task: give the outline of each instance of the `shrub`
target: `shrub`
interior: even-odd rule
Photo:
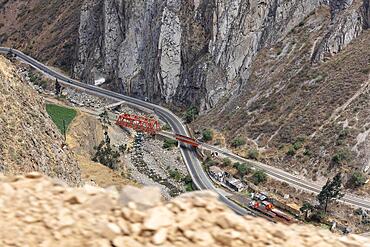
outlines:
[[[204,131],[203,134],[203,140],[206,142],[211,141],[213,138],[213,134],[211,130],[208,129]]]
[[[231,144],[232,146],[232,147],[236,148],[246,144],[246,142],[243,138],[239,137],[238,137],[234,139]]]
[[[294,156],[296,152],[296,149],[292,146],[290,146],[286,154],[290,156]]]
[[[350,151],[347,149],[343,149],[339,150],[334,156],[333,155],[332,162],[336,164],[340,164],[344,163],[344,162],[349,160],[351,155]]]
[[[353,173],[352,174],[348,182],[349,186],[354,188],[358,188],[365,184],[366,180],[366,178],[364,174],[361,172],[357,171]]]
[[[231,161],[229,158],[224,158],[223,161],[223,165],[226,166],[230,166],[232,162]]]
[[[162,130],[167,131],[171,131],[172,130],[170,126],[167,124],[165,124],[162,128]]]
[[[178,145],[178,142],[175,140],[171,140],[173,139],[166,138],[164,141],[163,146],[161,146],[165,149],[168,149],[169,150]]]
[[[179,181],[183,180],[183,178],[180,172],[176,169],[172,170],[169,170],[169,173],[170,177],[174,179],[179,182]]]
[[[303,154],[306,156],[311,156],[312,154],[312,152],[308,149],[307,148],[305,149]]]
[[[238,163],[238,162],[234,164],[234,166],[238,171],[241,176],[243,176],[252,172],[252,170],[250,166],[249,166],[245,163]]]
[[[256,149],[252,149],[248,151],[248,158],[250,159],[257,160],[259,156],[259,151]]]
[[[257,184],[263,183],[267,181],[267,175],[264,171],[260,170],[256,170],[258,171],[255,171],[252,177],[254,184],[259,185]]]
[[[198,115],[199,113],[197,108],[193,106],[189,108],[188,108],[185,114],[185,119],[186,123],[190,123],[195,120],[195,119]]]
[[[311,220],[316,222],[320,222],[326,217],[326,213],[323,211],[319,210],[315,210],[312,214],[310,218]]]

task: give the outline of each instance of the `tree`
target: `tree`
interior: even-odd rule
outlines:
[[[197,108],[193,106],[189,108],[188,108],[185,114],[185,117],[186,123],[190,123],[194,121],[196,117],[199,113]]]
[[[98,146],[93,148],[97,151],[92,159],[93,161],[98,162],[112,169],[116,169],[117,168],[117,164],[119,160],[120,154],[117,150],[114,150],[111,146],[110,142],[110,138],[107,131],[105,131],[104,136],[104,138]]]
[[[206,142],[211,141],[213,138],[213,134],[211,130],[208,129],[204,131],[203,134],[203,140]]]
[[[306,201],[305,201],[300,209],[301,212],[304,213],[305,213],[305,219],[309,218],[308,217],[308,215],[313,209],[314,208],[313,205]]]
[[[330,201],[342,198],[345,195],[341,192],[342,188],[342,177],[341,173],[339,173],[331,180],[329,179],[323,187],[321,191],[317,196],[317,200],[319,201],[321,208],[325,208],[324,209],[325,214],[327,212],[327,208]]]
[[[262,170],[259,170],[255,171],[252,177],[254,181],[254,182],[257,186],[259,184],[267,181],[267,174]]]
[[[99,115],[99,119],[102,125],[103,129],[107,130],[108,129],[108,125],[112,125],[111,124],[108,113],[107,109],[103,109],[105,110],[100,114]]]
[[[234,165],[234,166],[238,171],[241,176],[242,177],[247,174],[251,172],[252,171],[251,167],[246,164],[247,163],[242,163],[236,162]]]
[[[55,95],[58,96],[61,94],[61,89],[62,89],[61,85],[58,80],[59,79],[56,79],[55,84]]]

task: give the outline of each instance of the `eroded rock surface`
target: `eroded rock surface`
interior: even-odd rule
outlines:
[[[77,185],[81,183],[80,170],[72,152],[64,145],[63,137],[45,110],[45,104],[42,99],[18,74],[16,68],[7,60],[0,56],[0,172],[7,174],[23,174],[29,172],[36,171],[41,172],[50,176],[59,178],[71,185]]]
[[[214,194],[210,192],[197,192],[181,196],[165,203],[157,200],[148,209],[139,209],[135,201],[118,201],[119,193],[112,189],[106,190],[89,186],[82,188],[67,188],[52,180],[37,173],[33,173],[25,176],[9,177],[0,176],[0,242],[0,246],[112,246],[116,247],[165,246],[282,246],[358,246],[365,247],[370,246],[368,239],[355,235],[340,237],[325,230],[307,226],[273,224],[262,219],[250,217],[243,217],[236,215],[219,202]],[[137,196],[149,201],[145,205],[150,205],[152,197],[160,197],[159,191],[144,188],[138,191],[126,190],[122,194],[135,193],[132,197]],[[150,197],[145,197],[148,192],[155,193]]]
[[[101,77],[107,78],[115,89],[128,94],[149,99],[156,102],[165,102],[183,106],[198,105],[202,111],[211,108],[225,96],[236,93],[247,86],[255,58],[261,49],[277,43],[315,11],[321,8],[329,8],[331,13],[329,18],[332,24],[320,37],[317,41],[312,60],[318,62],[339,52],[362,33],[369,25],[369,5],[367,0],[341,1],[335,0],[271,1],[210,0],[190,1],[169,0],[151,1],[100,0],[95,2],[87,1],[83,4],[80,21],[78,60],[75,67],[75,74],[91,82]]]

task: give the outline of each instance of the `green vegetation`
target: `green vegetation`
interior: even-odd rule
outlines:
[[[252,176],[253,181],[255,185],[257,185],[261,183],[263,183],[267,181],[267,174],[262,170],[258,170],[254,172]]]
[[[286,154],[290,156],[294,156],[296,153],[296,149],[292,146],[290,146]]]
[[[56,96],[60,96],[62,91],[62,87],[58,80],[56,78],[55,85],[55,94]]]
[[[355,171],[357,172],[353,172],[348,182],[349,187],[356,188],[358,188],[364,185],[367,179],[366,178],[365,174],[361,173],[363,172]]]
[[[243,138],[239,137],[235,138],[231,143],[232,147],[236,148],[242,146],[246,144],[246,142]]]
[[[223,161],[223,165],[225,166],[229,166],[233,163],[232,162],[229,158],[224,158]]]
[[[120,155],[119,151],[115,150],[111,147],[110,140],[110,138],[107,131],[105,131],[104,134],[104,140],[102,140],[100,144],[96,147],[95,145],[94,150],[95,148],[96,152],[92,159],[93,161],[98,162],[112,169],[118,169],[117,164],[119,161]]]
[[[163,146],[161,146],[165,149],[171,150],[172,148],[177,146],[178,144],[179,143],[175,140],[171,140],[173,139],[166,138],[164,141]]]
[[[342,198],[345,195],[341,192],[342,188],[342,177],[341,173],[338,173],[332,180],[328,179],[327,183],[324,185],[321,191],[317,196],[317,200],[319,201],[321,208],[323,208],[325,213],[327,212],[327,208],[330,201]]]
[[[248,155],[247,156],[249,159],[258,160],[259,156],[259,151],[256,149],[252,149],[248,151]]]
[[[250,173],[252,172],[252,168],[245,163],[241,163],[237,162],[232,165],[237,169],[241,177],[245,176],[245,175]]]
[[[37,85],[44,89],[46,89],[47,83],[46,81],[42,80],[40,76],[31,72],[29,74],[29,78],[31,82],[35,85]]]
[[[301,212],[304,213],[305,213],[305,219],[308,219],[308,214],[314,209],[313,205],[306,201],[305,201],[300,209]]]
[[[180,182],[182,179],[183,181],[183,177],[181,173],[180,173],[178,169],[173,169],[175,170],[169,170],[169,173],[170,177],[174,179],[178,182]]]
[[[103,129],[107,130],[108,129],[108,125],[111,125],[111,121],[110,121],[107,109],[103,109],[105,110],[100,114],[99,115],[99,121],[101,122]]]
[[[69,125],[76,116],[77,113],[76,110],[69,108],[52,104],[46,104],[46,110],[47,112],[62,134],[65,134],[67,130]]]
[[[213,138],[213,134],[211,130],[210,129],[206,129],[203,133],[203,141],[207,142],[212,140]]]
[[[184,184],[185,182],[185,188],[187,192],[190,192],[196,190],[193,187],[193,183],[192,179],[190,175],[185,176],[183,179]]]
[[[313,153],[309,150],[311,149],[308,149],[307,146],[303,153],[305,156],[311,156],[312,154]]]
[[[185,114],[185,119],[186,123],[190,123],[194,121],[198,115],[199,114],[198,110],[195,106],[191,106],[193,107],[188,108]]]
[[[162,130],[167,131],[171,131],[172,130],[170,126],[171,125],[165,124],[166,125],[162,126]]]
[[[344,148],[346,149],[342,149],[338,151],[337,152],[334,156],[333,155],[332,162],[335,164],[342,164],[346,161],[349,161],[351,157],[351,153],[348,149]]]

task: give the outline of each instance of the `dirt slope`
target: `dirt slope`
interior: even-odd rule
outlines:
[[[369,121],[370,48],[370,31],[366,30],[354,41],[339,53],[324,62],[317,63],[313,60],[315,48],[330,24],[330,11],[326,8],[322,8],[314,12],[276,45],[261,50],[253,65],[250,78],[242,91],[227,102],[227,99],[212,110],[199,119],[195,126],[212,126],[224,134],[229,142],[238,136],[249,141],[250,145],[244,147],[244,155],[247,149],[258,148],[263,152],[264,161],[269,163],[314,179],[325,179],[339,171],[350,173],[356,170],[362,171],[370,163],[369,148],[370,139],[369,132]],[[294,147],[297,149],[288,156],[287,152]]]
[[[0,218],[0,246],[65,246],[72,247],[77,246],[105,247],[175,246],[190,247],[215,246],[285,246],[307,246],[366,247],[370,246],[368,239],[355,235],[344,237],[337,236],[326,230],[306,226],[273,224],[260,218],[242,217],[235,214],[218,201],[212,192],[199,192],[183,195],[166,203],[162,203],[158,189],[152,188],[139,189],[132,187],[125,187],[120,194],[115,190],[105,190],[89,186],[78,189],[65,188],[51,180],[35,173],[22,177],[0,177]]]
[[[57,177],[72,185],[78,185],[81,181],[79,167],[72,153],[67,147],[63,147],[63,138],[59,131],[46,112],[44,103],[40,96],[18,75],[15,67],[7,60],[0,56],[0,172],[7,174],[20,174],[34,171],[38,171],[53,177]]]
[[[80,7],[83,1],[35,0],[28,0],[24,1],[16,0],[0,0],[0,45],[17,48],[27,53],[40,60],[68,71],[71,69],[72,64],[78,38],[78,30],[80,14]]]

